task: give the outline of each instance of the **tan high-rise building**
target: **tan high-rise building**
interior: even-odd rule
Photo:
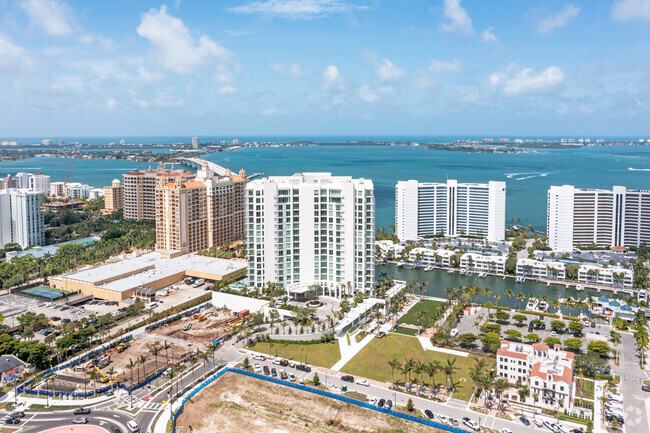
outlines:
[[[156,203],[156,250],[161,251],[174,251],[191,252],[206,248],[208,244],[207,228],[208,220],[206,205],[207,199],[205,185],[199,181],[183,181],[181,177],[177,177],[172,181],[168,182],[161,178],[155,191]]]
[[[156,186],[159,180],[173,181],[178,178],[183,182],[193,180],[196,174],[182,170],[167,169],[162,162],[157,169],[149,169],[145,170],[128,172],[122,176],[124,189],[124,215],[125,219],[138,220],[156,220],[156,208],[155,195]]]
[[[238,175],[234,175],[228,170],[225,176],[217,176],[205,163],[199,171],[195,180],[186,181],[180,176],[170,181],[160,177],[155,192],[156,214],[156,232],[157,238],[156,247],[157,251],[175,251],[192,252],[242,239],[245,233],[244,218],[244,197],[247,180],[245,171],[241,170]]]
[[[105,206],[102,212],[109,214],[114,212],[124,207],[124,188],[121,183],[118,179],[113,179],[111,186],[104,186],[104,194]]]
[[[245,218],[244,205],[245,187],[248,182],[245,170],[240,170],[238,175],[233,175],[231,171],[227,170],[225,176],[219,176],[209,169],[208,163],[204,165],[197,173],[197,179],[206,185],[208,221],[208,247],[230,243],[235,240],[243,239],[245,234]]]

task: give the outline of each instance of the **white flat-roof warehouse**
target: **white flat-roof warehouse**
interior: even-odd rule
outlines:
[[[216,281],[226,279],[247,268],[246,262],[213,258],[188,254],[172,257],[156,252],[139,255],[135,253],[130,255],[123,254],[120,259],[106,264],[92,267],[60,276],[50,278],[50,283],[53,287],[74,292],[82,292],[103,299],[121,301],[132,296],[139,287],[147,287],[155,289],[161,288],[177,282],[188,276]]]

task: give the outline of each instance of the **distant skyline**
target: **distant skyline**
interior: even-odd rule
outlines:
[[[22,137],[212,136],[343,135],[370,136],[393,135],[647,137],[650,133],[650,0],[577,1],[383,0],[244,0],[151,2],[146,0],[126,1],[0,0],[0,140]]]

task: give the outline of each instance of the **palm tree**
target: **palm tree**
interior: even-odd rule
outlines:
[[[494,390],[498,400],[498,411],[502,411],[502,408],[501,399],[503,391],[510,387],[506,379],[502,378],[500,378],[495,382],[494,386]]]
[[[560,309],[560,305],[561,305],[559,301],[559,299],[558,301],[557,299],[553,301],[553,305],[556,310],[556,314]]]
[[[107,372],[108,373],[110,386],[112,390],[114,384],[113,381],[114,376],[116,372],[114,368],[112,366]]]
[[[147,375],[146,374],[146,368],[145,364],[148,359],[148,356],[142,355],[141,354],[138,361],[142,367],[143,371],[143,379],[146,379]]]
[[[416,361],[414,368],[414,370],[416,375],[416,379],[419,375],[419,386],[423,386],[422,374],[425,370],[426,366],[422,363],[420,361]]]
[[[405,363],[404,368],[405,374],[408,374],[408,383],[411,384],[411,373],[413,372],[415,365],[415,361],[413,358],[407,359],[405,357]],[[406,380],[405,382],[405,387],[406,385]]]
[[[507,289],[504,294],[508,297],[508,307],[510,307],[510,302],[511,298],[515,296],[514,292],[510,289]]]
[[[190,361],[192,369],[192,383],[194,383],[194,368],[196,364],[198,361],[198,356],[192,356],[190,359]]]
[[[431,378],[432,384],[432,388],[437,388],[436,386],[435,377],[436,373],[440,371],[441,367],[440,363],[436,360],[429,362],[426,367],[426,371],[427,375]]]
[[[199,352],[198,355],[203,359],[204,365],[204,374],[205,372],[206,366],[208,365],[209,359],[209,355],[208,351],[204,352]]]
[[[89,373],[89,377],[90,379],[93,383],[93,396],[96,396],[96,382],[99,377],[99,374],[94,370],[93,370]]]
[[[395,358],[392,360],[388,361],[388,365],[390,366],[391,370],[391,375],[393,387],[395,385],[394,376],[394,370],[396,369],[400,369],[401,367],[401,363]]]
[[[499,299],[502,297],[498,294],[496,294],[495,293],[494,298],[497,302],[496,302],[498,306],[498,303]]]
[[[469,372],[469,376],[472,381],[473,381],[474,385],[474,392],[473,390],[474,395],[475,395],[478,389],[478,388],[483,375],[483,371],[479,366],[475,364],[474,366],[470,368]]]
[[[525,295],[521,292],[519,292],[516,299],[522,303],[522,308],[526,299]]]
[[[133,386],[133,368],[137,365],[130,357],[127,366],[130,370],[131,380],[131,389]]]
[[[154,356],[155,362],[155,370],[156,374],[158,372],[157,363],[157,357],[160,353],[162,350],[162,349],[159,345],[155,345],[151,350],[151,352]]]
[[[490,298],[492,294],[492,290],[488,287],[485,287],[484,290],[484,295],[488,298]]]
[[[164,341],[163,348],[165,350],[166,366],[170,365],[169,364],[168,349],[172,346],[170,345],[169,345],[167,341]]]
[[[448,386],[448,390],[452,388],[454,388],[453,376],[455,372],[460,368],[455,366],[456,360],[456,358],[447,358],[446,363],[444,367],[444,371],[447,379]]]

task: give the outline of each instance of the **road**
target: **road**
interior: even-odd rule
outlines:
[[[65,426],[73,426],[72,420],[76,417],[71,409],[64,411],[57,411],[45,413],[29,413],[24,417],[19,425],[22,427],[21,433],[38,433],[50,428]],[[122,432],[127,432],[126,423],[133,418],[127,414],[120,411],[110,410],[103,410],[93,409],[90,415],[81,415],[87,417],[89,421],[88,424],[99,426],[109,429],[113,425],[117,425]]]
[[[648,412],[650,405],[650,393],[640,390],[644,380],[650,379],[647,373],[640,369],[636,348],[636,344],[633,334],[624,331],[621,335],[621,342],[619,346],[620,361],[620,366],[613,368],[614,373],[620,375],[621,379],[619,390],[623,396],[625,417],[624,432],[631,433],[647,432],[650,425],[650,416]]]

